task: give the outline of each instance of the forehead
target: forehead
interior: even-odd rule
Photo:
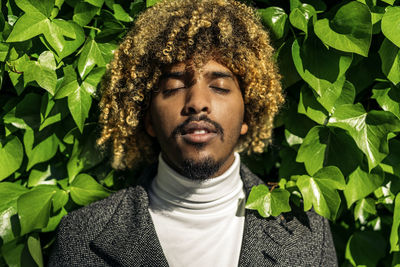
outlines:
[[[162,71],[164,73],[179,72],[194,73],[215,72],[223,72],[231,74],[233,76],[235,76],[229,68],[222,64],[212,59],[206,62],[202,65],[201,66],[197,66],[192,62],[194,61],[190,60],[185,62],[180,62],[166,66]]]

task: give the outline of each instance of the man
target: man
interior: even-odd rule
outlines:
[[[153,163],[139,179],[138,185],[119,191],[108,198],[69,214],[62,220],[49,266],[333,266],[337,264],[328,222],[313,212],[305,213],[297,210],[275,218],[262,218],[254,211],[244,209],[244,202],[252,186],[260,184],[260,180],[242,164],[236,151],[262,152],[271,135],[273,118],[283,100],[276,66],[273,61],[269,38],[252,9],[232,0],[178,0],[162,2],[149,9],[138,18],[134,27],[116,52],[103,90],[101,122],[104,128],[99,143],[113,142],[113,167],[118,168],[133,168],[142,163]]]

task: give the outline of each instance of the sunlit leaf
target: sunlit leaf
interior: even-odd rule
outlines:
[[[337,190],[343,190],[345,187],[345,181],[343,175],[337,167],[330,166],[321,169],[312,176],[304,175],[296,177],[297,181],[296,183],[302,194],[304,202],[304,211],[310,210],[313,207],[316,212],[321,215],[332,220],[336,218],[339,208],[341,200]]]
[[[326,44],[336,49],[347,52],[352,52],[367,57],[372,37],[372,29],[371,14],[367,6],[357,1],[351,1],[338,9],[332,21],[326,18],[319,20],[315,23],[314,29],[317,36]]]
[[[262,22],[268,27],[273,34],[276,39],[279,39],[283,37],[286,33],[288,29],[287,21],[288,17],[288,16],[282,8],[278,7],[269,7],[265,9],[259,9],[258,11],[261,17]]]
[[[395,6],[393,7],[387,7],[386,11],[382,19],[381,26],[383,34],[392,42],[398,47],[400,47],[400,8],[399,6]]]
[[[347,202],[348,209],[354,202],[367,196],[380,186],[383,184],[384,178],[382,171],[379,169],[375,169],[370,173],[367,172],[358,167],[354,172],[349,175],[349,181],[344,190],[344,194]]]
[[[73,181],[70,188],[70,192],[72,200],[79,205],[86,205],[97,200],[107,197],[110,194],[88,174],[79,174]]]
[[[269,189],[266,185],[260,185],[253,187],[248,198],[246,205],[246,209],[253,209],[258,211],[260,215],[264,217],[277,216],[283,212],[287,212],[291,210],[289,203],[289,198],[290,194],[287,190],[283,189],[275,189],[271,191]]]
[[[400,131],[400,122],[391,112],[371,110],[368,114],[360,103],[353,105],[343,105],[338,107],[330,119],[328,125],[336,126],[348,131],[355,141],[360,150],[362,150],[367,157],[368,161],[369,170],[373,169],[376,166],[387,156],[388,152],[387,135],[392,131]]]
[[[23,148],[21,143],[17,136],[11,136],[2,146],[0,142],[0,181],[6,178],[10,175],[15,171],[19,169],[22,163],[23,158],[24,154]]]
[[[383,40],[379,53],[382,63],[382,72],[386,75],[389,80],[395,84],[395,85],[400,83],[400,48],[393,44],[393,43],[386,39]]]
[[[18,213],[21,224],[21,234],[25,234],[37,229],[43,228],[47,225],[50,215],[51,201],[54,195],[57,191],[56,187],[50,186],[40,186],[42,187],[37,187],[22,195],[18,198],[17,203]]]

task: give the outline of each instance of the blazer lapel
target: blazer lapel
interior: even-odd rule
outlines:
[[[148,196],[146,190],[141,186],[137,186],[128,189],[123,200],[115,211],[109,222],[91,243],[91,248],[111,266],[169,266],[164,255],[148,210]]]
[[[282,239],[278,236],[274,236],[274,233],[279,233],[284,225],[281,219],[276,217],[264,218],[259,215],[257,211],[245,209],[245,224],[243,236],[241,252],[239,260],[239,266],[276,266],[284,254],[283,247],[280,241]],[[242,164],[241,167],[241,174],[247,197],[249,194],[252,187],[263,183],[259,178],[250,171],[247,167]],[[279,228],[279,231],[275,231]]]

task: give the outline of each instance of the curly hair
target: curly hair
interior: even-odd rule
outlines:
[[[200,66],[211,58],[230,69],[239,79],[245,106],[245,121],[249,127],[248,133],[240,138],[236,150],[261,153],[270,141],[274,117],[284,100],[282,93],[278,69],[273,59],[273,49],[270,44],[270,39],[253,8],[233,0],[169,0],[158,3],[141,14],[115,54],[102,85],[102,98],[100,102],[101,114],[99,120],[103,127],[97,144],[102,145],[109,141],[113,144],[112,148],[113,156],[112,166],[117,169],[132,168],[141,163],[155,161],[160,148],[157,142],[146,133],[143,119],[151,100],[152,91],[157,90],[159,79],[165,66],[189,60]]]

